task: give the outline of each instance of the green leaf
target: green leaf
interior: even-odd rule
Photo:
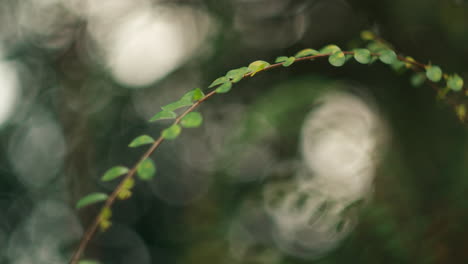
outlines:
[[[428,66],[426,69],[426,74],[427,78],[433,82],[438,82],[441,80],[442,76],[442,71],[439,66],[431,65],[433,66]]]
[[[294,57],[289,57],[283,64],[282,66],[287,67],[288,67],[294,63],[296,58]]]
[[[114,166],[106,171],[102,177],[101,180],[104,181],[110,181],[118,177],[127,173],[128,173],[129,169],[127,167],[121,166]]]
[[[275,63],[280,63],[284,62],[289,58],[286,56],[279,56],[281,57],[277,57],[275,61]]]
[[[223,83],[223,84],[216,89],[216,92],[219,93],[226,93],[230,91],[232,87],[232,83],[228,81],[228,82]]]
[[[202,91],[198,88],[196,89],[194,89],[190,91],[183,95],[179,101],[188,102],[192,103],[198,99],[193,99],[195,98],[195,94],[196,92],[199,93],[197,90]]]
[[[450,76],[449,76],[447,80],[447,85],[450,89],[454,91],[458,91],[462,90],[464,82],[462,78],[457,74],[455,74]]]
[[[373,32],[366,30],[364,31],[362,31],[360,35],[362,39],[367,41],[372,40],[376,37],[375,36]]]
[[[192,128],[199,127],[202,123],[203,119],[201,114],[198,112],[190,112],[192,113],[188,113],[185,117],[183,117],[181,121],[181,125],[186,128]]]
[[[405,63],[399,60],[396,60],[390,65],[392,69],[398,72],[401,72],[405,70]]]
[[[380,53],[381,51],[389,49],[383,44],[378,42],[371,41],[366,47],[368,49],[372,52],[376,53]]]
[[[77,263],[80,264],[100,264],[100,262],[93,260],[81,260]]]
[[[420,72],[418,73],[413,74],[410,80],[411,84],[415,87],[418,87],[422,85],[426,79],[426,75],[423,73]]]
[[[203,98],[205,95],[201,89],[200,88],[196,88],[193,92],[193,96],[192,99],[193,101],[197,101]]]
[[[154,175],[156,171],[156,168],[153,162],[150,158],[147,158],[140,163],[137,168],[137,173],[138,177],[142,180],[150,180]]]
[[[271,65],[268,62],[260,60],[256,61],[255,61],[249,64],[248,68],[250,71],[252,75],[250,76],[253,76],[258,72]]]
[[[193,104],[193,101],[187,97],[186,97],[177,101],[162,107],[160,107],[164,110],[169,111],[174,111],[178,109],[183,107],[190,106]]]
[[[231,81],[232,83],[236,83],[243,79],[244,75],[250,72],[248,68],[246,67],[242,67],[238,69],[234,69],[227,72],[226,76],[230,82]]]
[[[297,54],[293,57],[299,58],[304,57],[311,56],[319,54],[320,53],[316,50],[308,48],[309,49],[304,49],[296,53]]]
[[[329,56],[329,60],[330,64],[336,67],[338,67],[342,66],[346,62],[346,58],[344,53],[340,51],[338,51]]]
[[[149,122],[154,122],[159,120],[168,119],[173,119],[177,117],[177,114],[175,112],[166,110],[163,110],[159,112],[150,119]]]
[[[162,136],[164,139],[171,140],[177,138],[181,132],[181,128],[179,125],[175,124],[167,128],[162,131]]]
[[[354,57],[356,60],[357,61],[362,64],[366,64],[370,63],[372,58],[371,56],[371,52],[367,49],[356,49],[354,52]]]
[[[104,201],[108,198],[108,195],[104,193],[91,193],[82,198],[77,202],[76,207],[78,209],[82,208],[91,204],[99,202]]]
[[[395,52],[392,50],[387,49],[385,50],[380,51],[380,55],[379,58],[383,63],[388,64],[392,64],[397,60],[397,56]]]
[[[155,141],[154,140],[151,136],[147,135],[141,135],[133,140],[129,145],[129,147],[137,147],[142,145],[151,144]]]
[[[228,78],[225,76],[221,76],[223,77],[220,77],[213,81],[211,84],[208,88],[212,88],[213,87],[224,83],[228,81]]]
[[[321,49],[320,52],[322,54],[332,54],[338,52],[342,51],[341,50],[337,45],[330,44],[332,45],[328,45]]]

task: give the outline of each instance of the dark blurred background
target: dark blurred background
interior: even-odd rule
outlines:
[[[437,101],[435,92],[428,86],[411,87],[409,73],[396,74],[384,64],[376,63],[372,66],[349,63],[338,69],[321,59],[259,74],[238,84],[230,94],[217,96],[200,107],[205,119],[201,128],[184,130],[179,140],[164,143],[154,156],[158,169],[156,177],[149,183],[137,182],[132,199],[115,204],[112,227],[107,232],[98,234],[88,247],[85,257],[109,264],[190,263],[266,264],[335,263],[468,263],[468,170],[467,131],[444,101]],[[260,59],[272,62],[279,55],[292,55],[304,48],[319,48],[330,43],[350,48],[359,45],[360,30],[371,29],[393,44],[400,53],[441,66],[443,70],[468,78],[468,1],[461,0],[174,0],[0,0],[0,264],[43,264],[66,263],[84,228],[99,210],[99,205],[76,211],[73,206],[79,198],[93,191],[111,192],[116,183],[102,183],[99,178],[110,167],[116,165],[133,166],[145,149],[127,149],[128,142],[140,134],[158,135],[168,122],[150,124],[146,122],[161,106],[174,101],[190,89],[204,87],[227,71]]]

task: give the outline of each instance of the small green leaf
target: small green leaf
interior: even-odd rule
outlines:
[[[346,58],[344,53],[340,51],[338,51],[329,56],[329,60],[330,64],[336,67],[338,67],[342,66],[346,62]]]
[[[454,91],[458,91],[462,90],[464,83],[463,79],[457,74],[455,74],[450,76],[449,76],[447,80],[447,85],[450,89]]]
[[[213,81],[209,87],[207,88],[211,88],[224,83],[228,81],[228,78],[225,76],[221,76],[223,77],[220,77]]]
[[[200,88],[196,88],[193,92],[193,96],[192,99],[193,101],[197,101],[203,98],[205,95],[201,89]]]
[[[192,113],[188,113],[181,121],[181,125],[186,128],[192,128],[199,127],[202,123],[203,119],[201,114],[198,112],[190,112]]]
[[[258,72],[271,65],[268,62],[260,60],[256,61],[255,61],[249,64],[248,68],[250,71],[252,75],[250,76],[253,76]]]
[[[373,32],[366,30],[364,31],[362,31],[360,35],[362,39],[367,41],[372,40],[376,37],[375,36]]]
[[[450,89],[448,86],[442,89],[439,89],[437,93],[437,98],[438,100],[442,100],[446,98],[446,96],[450,90]]]
[[[162,107],[161,108],[166,111],[174,111],[178,109],[183,107],[190,106],[193,104],[193,101],[187,97],[185,98],[183,98],[175,102],[174,102]]]
[[[311,56],[319,54],[320,53],[316,50],[308,48],[309,49],[304,49],[296,53],[297,54],[293,57],[299,58],[304,57]]]
[[[116,166],[107,170],[104,174],[101,179],[103,181],[110,181],[124,174],[125,174],[130,170],[126,167],[122,166]]]
[[[420,72],[418,73],[413,74],[410,80],[411,84],[415,87],[418,87],[422,85],[426,79],[426,75],[423,73]]]
[[[431,65],[433,66],[428,66],[426,69],[426,74],[427,78],[433,82],[438,82],[441,80],[442,76],[442,71],[439,66]]]
[[[397,60],[397,56],[395,52],[392,50],[387,49],[385,50],[380,51],[380,55],[379,58],[383,63],[388,64],[392,64]]]
[[[100,262],[93,260],[81,260],[77,263],[80,264],[100,264]]]
[[[294,57],[289,57],[283,64],[282,66],[287,67],[288,67],[294,63],[296,58]]]
[[[166,110],[163,110],[161,111],[152,117],[149,121],[150,122],[154,122],[159,120],[168,119],[173,119],[177,117],[177,114],[175,112]]]
[[[137,173],[140,179],[143,180],[150,180],[154,175],[156,171],[156,168],[153,162],[150,158],[147,158],[140,163],[137,168]]]
[[[219,93],[226,93],[230,91],[232,87],[232,83],[228,81],[224,83],[216,89],[216,92]]]
[[[380,53],[381,51],[389,49],[383,44],[378,42],[371,41],[366,47],[368,49],[372,52],[376,53]]]
[[[357,61],[362,64],[366,64],[370,63],[372,58],[371,57],[371,52],[367,49],[356,49],[354,52],[354,57],[356,60]]]
[[[77,202],[76,207],[78,209],[82,208],[88,205],[99,202],[104,201],[108,198],[108,195],[104,193],[91,193],[82,198]]]
[[[236,83],[243,79],[244,75],[250,72],[250,70],[246,67],[242,67],[238,69],[229,70],[231,71],[227,72],[226,76],[230,82],[231,81],[232,83]]]
[[[164,139],[171,140],[177,138],[181,132],[181,128],[179,125],[175,124],[167,128],[162,131],[162,136]]]
[[[129,147],[137,147],[142,145],[151,144],[154,142],[154,139],[151,137],[147,135],[141,135],[133,140],[129,145]]]
[[[286,56],[279,56],[281,57],[277,57],[275,61],[275,63],[280,63],[284,62],[289,58]]]
[[[198,89],[194,89],[190,91],[183,95],[179,101],[182,102],[192,103],[197,100],[195,98],[194,100],[195,94],[195,93],[197,90]],[[198,90],[200,90],[199,88]]]
[[[401,72],[405,70],[405,63],[399,60],[396,60],[390,65],[392,69],[398,72]]]
[[[321,49],[320,52],[322,54],[332,54],[338,52],[342,51],[341,50],[337,45],[330,44],[332,45],[328,45]]]

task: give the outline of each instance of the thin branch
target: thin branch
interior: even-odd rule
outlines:
[[[158,148],[165,139],[161,136],[160,136],[143,155],[121,181],[105,202],[102,209],[112,207],[119,193],[122,189],[126,181],[133,178],[140,163],[151,156]],[[101,220],[99,213],[94,219],[91,225],[87,229],[82,238],[78,246],[74,252],[69,263],[72,264],[77,264],[81,256],[92,238],[96,232]],[[214,89],[192,105],[176,118],[172,125],[179,124],[182,119],[208,99],[216,94],[216,90]],[[402,56],[398,55],[398,60],[414,65],[413,71],[423,70],[428,66],[414,60],[410,60]],[[331,52],[327,54],[321,54],[298,58],[296,58],[294,62],[304,61],[331,56]],[[282,66],[284,63],[274,63],[255,73],[261,72]],[[344,54],[349,55],[354,55],[354,51],[343,51]],[[254,73],[248,73],[243,76],[243,79],[247,77],[252,77]],[[440,89],[431,82],[431,86],[437,90]],[[379,56],[379,53],[371,53],[372,56]]]
[[[118,194],[122,189],[126,180],[133,178],[137,169],[139,164],[146,159],[151,156],[164,140],[164,139],[161,135],[142,156],[139,160],[121,181],[105,202],[102,208],[110,208],[113,204],[117,198]],[[99,213],[94,219],[91,225],[88,227],[70,261],[70,264],[76,264],[79,260],[83,252],[91,239],[95,233],[99,225],[101,219]],[[191,112],[207,99],[216,94],[215,89],[196,102],[185,111],[175,120],[173,124],[179,124],[182,118]]]

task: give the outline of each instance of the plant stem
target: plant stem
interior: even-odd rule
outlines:
[[[165,139],[161,136],[154,142],[151,146],[141,157],[138,161],[120,182],[105,202],[102,208],[110,208],[114,203],[126,180],[133,178],[139,164],[153,154]],[[93,220],[91,225],[86,230],[80,241],[78,246],[74,252],[69,263],[72,264],[77,264],[84,251],[96,232],[100,222],[100,215],[98,214]],[[176,118],[172,125],[180,123],[181,119],[191,112],[208,99],[216,94],[216,90],[214,89],[192,105]],[[424,64],[416,61],[406,59],[405,57],[398,55],[398,60],[409,63],[414,66],[413,71],[419,71],[423,70],[428,66]],[[295,62],[304,61],[319,58],[327,57],[331,55],[330,53],[326,54],[319,54],[295,59]],[[283,63],[275,63],[277,64],[272,64],[257,72],[255,74],[259,72],[282,66]],[[344,54],[349,55],[354,55],[354,51],[343,51]],[[253,73],[248,73],[244,75],[243,79],[247,77],[252,77]],[[440,89],[431,82],[431,85],[436,91]],[[371,53],[372,56],[378,56],[381,54],[375,53]],[[450,100],[449,103],[455,106],[457,104]]]

